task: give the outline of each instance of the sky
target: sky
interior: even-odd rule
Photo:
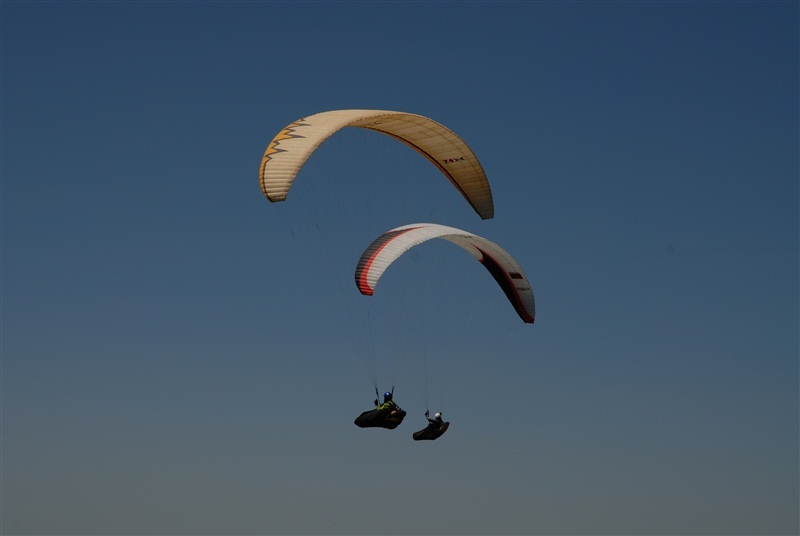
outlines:
[[[225,535],[330,534],[599,535],[794,535],[800,533],[798,286],[799,2],[496,2],[2,2],[2,424],[1,533],[11,535]],[[354,128],[342,129],[311,155],[284,203],[269,203],[259,190],[258,166],[269,141],[288,123],[320,111],[352,108],[396,110],[428,116],[463,137],[479,158],[493,190],[495,218],[482,221],[429,161],[390,137]],[[359,254],[375,237],[396,226],[420,222],[447,224],[496,241],[522,264],[536,294],[536,324],[523,324],[487,273],[469,256],[440,240],[415,248],[389,269],[372,298],[359,295],[351,277]],[[390,387],[408,416],[396,430],[356,428],[352,420]],[[436,442],[413,442],[427,410],[443,410],[450,430]]]

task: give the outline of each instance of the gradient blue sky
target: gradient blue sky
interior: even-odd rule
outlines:
[[[798,21],[797,2],[2,2],[2,534],[798,534]],[[286,124],[304,115],[340,108],[379,108],[424,114],[450,127],[476,150],[494,190],[496,218],[482,222],[425,160],[392,139],[351,128],[322,146],[307,164],[285,204],[269,204],[259,190],[257,172],[266,143]],[[446,248],[427,247],[387,274],[374,298],[359,297],[348,273],[362,247],[393,226],[427,220],[463,228],[499,242],[520,261],[534,284],[537,324],[523,325],[475,262]],[[397,399],[410,415],[395,431],[357,429],[351,420],[370,406],[374,389],[354,347],[359,341],[346,319],[367,301],[377,311],[400,308],[425,322],[397,379]],[[434,443],[414,443],[426,404],[445,404],[451,431]],[[419,357],[460,370],[446,398],[428,383]],[[375,363],[385,390],[393,347],[376,323]],[[304,226],[324,221],[323,234]],[[343,213],[322,214],[328,203]],[[332,257],[316,256],[332,243]]]

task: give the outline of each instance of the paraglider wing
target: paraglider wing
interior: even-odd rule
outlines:
[[[335,110],[312,115],[292,122],[277,134],[269,144],[263,156],[260,169],[260,182],[263,193],[270,201],[277,202],[284,200],[299,170],[321,143],[341,129],[348,126],[364,128],[383,133],[405,143],[424,156],[442,172],[483,219],[494,217],[492,194],[482,166],[473,152],[461,138],[444,126],[426,117],[409,113],[379,110]]]
[[[388,413],[382,413],[375,410],[366,411],[361,414],[355,419],[354,423],[361,428],[372,428],[377,427],[389,429],[394,429],[402,422],[406,415],[404,410],[398,408]]]
[[[372,295],[379,280],[388,267],[404,253],[413,247],[434,238],[441,238],[459,246],[470,253],[484,265],[500,286],[522,320],[527,323],[533,323],[535,315],[535,302],[530,283],[519,264],[511,255],[496,244],[486,239],[462,230],[437,224],[419,223],[395,228],[385,233],[372,242],[360,257],[355,274],[355,281],[361,293],[365,295]]]

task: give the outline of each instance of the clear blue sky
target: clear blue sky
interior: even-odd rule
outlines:
[[[798,2],[17,2],[3,1],[2,14],[2,534],[540,534],[735,535],[798,534],[798,146]],[[308,114],[345,107],[400,110],[432,117],[461,135],[480,157],[494,191],[496,218],[482,222],[427,161],[387,136],[348,129],[322,146],[303,169],[285,204],[271,204],[260,194],[257,173],[265,145],[286,124]],[[446,244],[422,249],[388,272],[373,298],[358,296],[349,271],[369,240],[394,226],[422,221],[454,225],[496,241],[517,258],[533,282],[538,318],[532,327],[519,320],[478,264]],[[400,311],[418,322],[397,377],[397,400],[410,414],[396,431],[358,429],[351,421],[370,406],[375,392],[357,348],[365,339],[347,319],[373,309],[374,362],[383,391],[399,344],[390,336],[414,325],[383,313]],[[438,442],[413,442],[425,408],[444,409],[452,428]],[[457,369],[452,382],[439,388],[434,369]]]

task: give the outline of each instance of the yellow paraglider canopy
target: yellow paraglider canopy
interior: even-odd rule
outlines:
[[[370,129],[390,136],[405,143],[424,156],[442,172],[483,219],[491,219],[494,215],[493,201],[490,187],[482,166],[473,152],[461,138],[444,126],[426,117],[409,113],[380,110],[337,110],[315,114],[292,122],[279,132],[269,144],[262,159],[260,170],[260,181],[263,194],[272,202],[284,201],[299,170],[322,142],[342,128],[349,126]]]

